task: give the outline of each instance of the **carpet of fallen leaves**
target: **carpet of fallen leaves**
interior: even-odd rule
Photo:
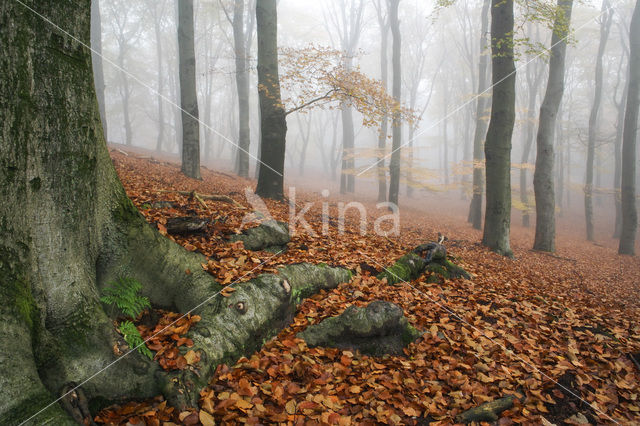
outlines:
[[[162,232],[169,217],[191,215],[210,219],[205,232],[194,236],[167,236],[191,251],[199,251],[209,259],[203,267],[229,288],[282,265],[299,262],[326,263],[350,268],[359,272],[351,282],[305,300],[291,324],[259,351],[231,366],[221,365],[207,388],[202,390],[200,405],[195,411],[179,413],[158,399],[112,407],[98,414],[96,421],[113,424],[277,424],[452,424],[461,411],[510,394],[519,396],[513,408],[503,413],[499,425],[520,424],[640,423],[640,262],[635,258],[618,256],[611,246],[586,243],[559,224],[558,251],[552,255],[531,251],[531,230],[514,226],[512,233],[513,260],[499,256],[478,244],[482,235],[465,224],[463,212],[434,202],[410,203],[401,212],[402,228],[399,236],[379,236],[372,232],[374,218],[389,213],[376,208],[374,202],[362,200],[370,213],[366,235],[360,235],[357,211],[350,209],[343,234],[337,228],[339,197],[327,198],[316,192],[297,192],[295,202],[298,213],[308,201],[315,203],[305,216],[318,235],[297,231],[283,254],[245,251],[241,243],[229,243],[227,235],[240,232],[243,218],[250,210],[229,202],[201,201],[188,193],[227,195],[248,208],[243,191],[253,185],[252,181],[204,169],[202,182],[181,176],[178,165],[112,151],[113,161],[129,196],[145,217]],[[426,333],[406,350],[406,357],[375,358],[337,349],[308,347],[294,335],[309,325],[341,313],[349,305],[364,305],[374,300],[387,300],[400,305],[413,325]],[[448,236],[448,253],[472,274],[471,280],[447,280],[442,284],[427,284],[426,278],[391,287],[371,276],[420,243],[434,240],[439,231]],[[153,339],[149,345],[165,368],[189,368],[189,360],[178,353],[178,346],[191,344],[184,334],[198,318],[194,315]],[[144,337],[151,335],[179,316],[162,312],[158,325],[138,325]],[[274,219],[289,221],[289,204],[265,201]],[[322,202],[330,203],[329,233],[321,236]]]

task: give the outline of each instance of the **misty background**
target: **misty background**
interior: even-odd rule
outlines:
[[[402,39],[402,100],[420,119],[417,123],[404,125],[401,194],[425,192],[462,200],[471,198],[472,155],[478,91],[482,0],[459,0],[443,8],[435,1],[401,0],[399,10]],[[100,0],[100,14],[108,142],[179,155],[180,151],[180,104],[176,26],[177,2],[173,0]],[[233,0],[195,0],[194,5],[197,78],[202,166],[224,171],[234,171],[238,135],[238,116],[234,41],[232,29]],[[594,98],[595,67],[600,35],[602,1],[576,2],[572,19],[573,33],[567,51],[565,87],[556,130],[556,199],[559,212],[583,208],[589,117]],[[352,63],[371,78],[380,79],[381,32],[379,18],[379,0],[280,0],[278,4],[278,43],[280,48],[305,48],[311,44],[344,50],[340,35],[351,15],[362,6],[362,20],[356,28],[348,28],[358,36]],[[533,200],[532,182],[537,122],[548,75],[547,55],[552,33],[547,23],[525,19],[522,7],[516,7],[517,67],[517,112],[512,153],[513,211],[531,211]],[[603,58],[604,88],[598,121],[594,169],[594,199],[597,210],[613,213],[616,142],[620,141],[629,53],[629,27],[634,1],[620,0],[612,4],[614,14]],[[339,105],[333,104],[325,108],[291,113],[287,118],[288,127],[285,172],[288,184],[318,185],[338,193],[342,148],[342,126]],[[253,176],[259,148],[259,117],[256,67],[255,0],[245,1],[245,27],[250,88],[251,176]],[[375,164],[378,130],[364,126],[358,112],[354,108],[355,175]],[[375,167],[356,177],[357,194],[369,191],[375,195],[376,181]],[[284,90],[283,98],[296,96]],[[391,44],[389,39],[389,68]]]

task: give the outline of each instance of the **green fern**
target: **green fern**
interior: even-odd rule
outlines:
[[[128,345],[133,349],[137,349],[139,353],[146,356],[150,359],[153,359],[153,353],[149,350],[135,325],[130,321],[124,321],[119,325],[118,329],[123,336]]]
[[[151,307],[150,303],[147,297],[139,296],[138,293],[142,288],[141,284],[133,278],[123,277],[114,282],[109,283],[109,286],[103,289],[103,295],[100,300],[109,305],[115,305],[121,310],[124,315],[134,319],[144,310]]]

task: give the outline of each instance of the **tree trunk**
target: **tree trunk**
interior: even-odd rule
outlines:
[[[489,58],[487,35],[489,23],[489,11],[492,0],[484,0],[482,11],[482,25],[480,41],[479,77],[478,90],[479,95],[477,99],[476,117],[476,121],[473,146],[473,180],[472,184],[473,192],[469,210],[468,220],[475,229],[481,229],[482,219],[482,205],[484,181],[483,170],[481,163],[484,159],[484,154],[483,150],[487,129],[487,123],[485,116],[488,112],[489,101],[485,92],[488,90]]]
[[[281,100],[279,80],[277,42],[277,11],[276,0],[261,0],[256,3],[256,12],[258,43],[258,82],[260,103],[261,139],[261,164],[256,192],[259,196],[278,200],[283,199],[283,180],[285,153],[286,133],[287,129],[285,113]]]
[[[244,0],[235,0],[234,4],[233,25],[234,44],[235,52],[236,80],[238,99],[238,124],[239,130],[237,156],[237,171],[239,176],[248,178],[249,170],[250,129],[249,124],[249,76],[247,64],[247,56],[244,29]]]
[[[385,166],[385,151],[388,133],[388,114],[385,113],[382,119],[379,132],[377,148],[378,148],[377,162],[378,198],[378,202],[385,202],[387,199],[387,186]],[[381,33],[380,67],[381,67],[381,83],[386,91],[388,87],[388,44],[389,22],[388,18],[384,19],[379,15],[379,21]]]
[[[536,227],[534,249],[551,252],[555,251],[555,200],[554,177],[554,135],[557,116],[564,91],[565,59],[566,55],[566,38],[569,33],[573,0],[558,0],[551,44],[551,53],[549,69],[549,75],[546,92],[541,106],[537,138],[537,150],[536,165],[534,175],[534,187],[536,206]]]
[[[493,87],[492,111],[485,145],[486,169],[486,205],[483,244],[500,254],[511,257],[510,240],[510,225],[511,207],[510,158],[515,117],[515,89],[516,73],[514,61],[513,42],[514,19],[513,0],[492,0],[492,14],[491,29],[493,65],[492,75]]]
[[[193,0],[178,0],[178,38],[180,89],[180,96],[182,112],[182,171],[186,176],[196,179],[201,179],[200,166],[199,117],[196,83],[196,70],[194,32]]]
[[[131,90],[129,86],[128,75],[124,72],[125,66],[125,55],[126,51],[123,43],[119,43],[120,49],[118,55],[118,65],[121,71],[120,72],[121,85],[120,90],[123,113],[124,127],[124,144],[128,146],[132,146],[132,130],[129,106],[130,92]]]
[[[92,56],[92,67],[94,75],[94,82],[98,104],[105,140],[108,141],[108,136],[105,101],[105,87],[102,54],[102,31],[100,7],[100,0],[92,0],[91,7],[91,48],[93,49]]]
[[[620,100],[617,99],[619,86],[624,77],[622,70],[626,61],[624,59],[629,53],[623,43],[623,55],[620,61],[617,75],[617,79],[614,91],[614,102],[617,112],[616,129],[616,133],[614,145],[614,194],[615,212],[616,212],[613,238],[620,238],[622,226],[621,188],[622,151],[623,137],[624,121],[627,99],[629,77],[628,73],[629,69],[628,63],[624,73],[626,76],[626,81],[622,90],[622,94]]]
[[[443,163],[444,183],[447,190],[450,182],[449,177],[448,139],[448,98],[449,94],[447,90],[446,82],[444,82],[443,99],[443,119],[442,130],[443,134],[442,137]]]
[[[162,236],[146,222],[127,197],[113,167],[102,133],[94,89],[89,51],[74,40],[59,36],[57,30],[17,2],[0,2],[0,46],[1,98],[14,100],[0,104],[0,189],[6,202],[0,204],[0,364],[5,369],[1,377],[0,424],[75,424],[56,402],[61,389],[75,389],[78,383],[94,409],[123,399],[153,397],[161,392],[180,410],[198,405],[199,392],[221,362],[231,363],[257,349],[268,338],[272,337],[289,319],[302,298],[350,279],[351,273],[344,269],[301,264],[281,268],[278,275],[265,275],[240,285],[230,298],[218,294],[222,288],[200,267],[206,258],[186,250]],[[139,281],[154,307],[197,313],[203,318],[189,334],[202,360],[196,371],[162,372],[157,364],[135,351],[117,358],[112,347],[123,343],[97,297],[103,287],[122,275]],[[86,44],[89,40],[90,10],[88,2],[44,2],[37,11],[70,31]]]
[[[354,192],[355,188],[354,161],[354,142],[355,136],[354,131],[353,116],[350,103],[344,101],[341,107],[342,129],[342,155],[341,180],[340,193],[342,194]]]
[[[566,170],[565,163],[565,136],[563,124],[563,112],[564,112],[562,103],[561,103],[558,111],[556,125],[556,141],[557,161],[555,161],[556,187],[557,185],[556,196],[556,202],[558,209],[558,214],[561,218],[564,214],[565,171]]]
[[[401,103],[401,37],[398,16],[398,12],[399,0],[389,0],[389,6],[390,26],[393,38],[392,51],[392,67],[393,71],[392,94],[397,102]],[[394,204],[398,205],[400,177],[400,168],[402,133],[402,127],[400,113],[394,110],[392,124],[392,153],[390,161],[390,172],[389,201]]]
[[[602,97],[603,79],[603,57],[612,21],[608,0],[603,0],[602,7],[600,36],[600,40],[597,57],[595,76],[595,94],[589,120],[586,173],[585,190],[585,208],[586,236],[588,241],[594,241],[593,208],[593,186],[595,150],[599,112]]]
[[[536,100],[539,89],[539,85],[541,80],[542,70],[538,70],[535,62],[530,62],[527,67],[526,79],[528,84],[529,92],[526,133],[526,138],[521,158],[520,181],[520,200],[525,209],[522,215],[522,224],[525,228],[530,226],[530,210],[528,192],[528,170],[526,167],[529,161],[531,149],[533,146],[535,125],[534,127]]]
[[[163,60],[163,54],[162,31],[160,24],[160,19],[162,19],[162,15],[157,13],[158,4],[154,3],[151,7],[153,8],[154,26],[154,30],[156,42],[156,48],[157,70],[158,75],[157,88],[158,116],[158,132],[156,146],[156,151],[161,153],[165,136],[164,100],[163,97],[164,83]]]
[[[619,254],[634,255],[638,220],[636,204],[636,146],[638,118],[640,99],[640,0],[636,4],[631,23],[630,32],[630,65],[626,112],[625,113],[622,155],[622,174],[621,193],[622,215],[622,229],[619,248]]]

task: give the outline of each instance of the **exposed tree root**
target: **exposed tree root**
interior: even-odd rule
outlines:
[[[513,405],[515,400],[515,396],[511,395],[500,399],[485,403],[479,406],[466,411],[457,416],[456,420],[461,423],[482,422],[480,421],[494,422],[498,420],[501,413],[506,410],[511,408]]]

